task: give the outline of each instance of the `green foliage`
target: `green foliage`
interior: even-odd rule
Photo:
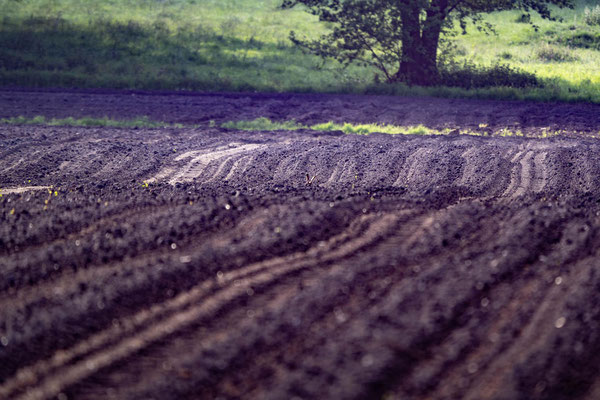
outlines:
[[[276,11],[279,0],[255,0],[241,3],[237,0],[207,0],[202,2],[133,0],[125,2],[98,2],[30,0],[18,3],[8,0],[0,0],[3,15],[0,19],[0,85],[10,86],[63,87],[93,87],[239,91],[249,90],[272,91],[308,91],[318,87],[328,91],[339,91],[355,85],[357,77],[373,76],[358,66],[342,72],[333,62],[324,64],[316,58],[304,55],[287,40],[288,22],[300,28],[309,27],[319,33],[310,17],[299,11]]]
[[[290,39],[300,48],[324,58],[334,58],[346,65],[357,62],[377,68],[386,78],[388,82],[404,81],[410,84],[429,85],[439,83],[437,60],[440,39],[448,38],[447,33],[452,31],[455,21],[465,33],[469,21],[487,32],[493,32],[492,24],[482,22],[481,14],[497,11],[517,9],[523,12],[519,22],[531,22],[530,11],[536,11],[542,18],[553,21],[557,19],[550,12],[550,5],[561,7],[573,7],[572,0],[431,0],[427,1],[417,0],[398,1],[382,0],[354,0],[350,1],[328,0],[283,0],[282,8],[292,8],[297,5],[303,5],[307,12],[319,17],[320,21],[330,24],[332,28],[330,32],[315,40],[298,38],[294,30],[290,34]]]
[[[107,127],[130,128],[152,128],[175,127],[182,127],[182,124],[172,124],[150,120],[149,118],[145,116],[130,120],[114,120],[107,117],[101,118],[84,117],[77,119],[71,117],[60,119],[53,118],[49,120],[43,116],[37,116],[30,118],[22,116],[7,118],[0,119],[0,124],[19,125],[36,125],[59,126],[94,127]]]
[[[600,75],[596,73],[600,60],[596,39],[575,38],[585,33],[594,38],[600,35],[600,26],[584,24],[585,6],[594,7],[598,2],[579,0],[576,9],[553,9],[553,14],[565,22],[546,21],[531,11],[531,24],[514,23],[523,11],[507,11],[481,15],[480,28],[492,24],[498,36],[478,29],[467,20],[468,33],[462,36],[459,24],[448,28],[444,51],[451,47],[447,60],[454,60],[459,67],[466,63],[482,68],[493,67],[494,59],[513,68],[535,74],[544,87],[491,87],[464,89],[460,87],[410,87],[402,83],[386,84],[374,82],[376,68],[355,63],[344,69],[338,62],[302,53],[287,38],[290,30],[306,33],[306,40],[316,40],[332,28],[332,24],[323,23],[299,7],[289,10],[277,10],[282,0],[171,0],[159,1],[140,0],[91,2],[78,0],[0,0],[0,85],[39,87],[94,87],[231,91],[271,91],[358,93],[557,101],[600,101]],[[540,61],[536,51],[547,43],[567,49],[577,60],[558,63]],[[539,26],[537,33],[532,25]],[[381,82],[384,74],[378,73]]]
[[[220,126],[227,129],[257,131],[292,130],[307,129],[325,132],[341,131],[347,134],[352,134],[367,135],[371,133],[406,134],[441,134],[445,132],[430,129],[421,125],[405,127],[382,124],[356,124],[346,123],[340,124],[331,122],[316,124],[310,126],[299,124],[294,120],[282,121],[272,121],[266,117],[261,117],[254,120],[229,121]]]
[[[443,66],[440,71],[441,77],[441,82],[446,86],[453,86],[467,89],[478,88],[500,87],[527,88],[540,86],[541,84],[534,74],[518,70],[505,64],[499,64],[488,67],[479,66],[468,62],[461,65],[452,64],[447,66]]]
[[[221,126],[225,128],[239,130],[258,131],[288,130],[307,129],[324,132],[342,132],[346,134],[368,135],[374,133],[414,135],[458,135],[481,136],[488,135],[487,124],[480,124],[478,129],[455,130],[447,129],[442,130],[436,129],[432,129],[422,125],[412,126],[402,126],[382,124],[367,124],[335,123],[331,121],[310,126],[298,124],[293,120],[289,121],[272,121],[267,118],[262,117],[251,121],[230,121]],[[540,138],[547,138],[561,135],[563,131],[556,131],[548,130],[544,128],[539,133],[527,134],[519,129],[513,130],[504,128],[493,133],[493,135],[505,137],[521,137],[528,136]]]
[[[576,61],[577,59],[572,53],[569,49],[564,48],[550,45],[543,45],[537,52],[537,56],[541,61],[546,62],[567,62]]]
[[[337,124],[329,121],[328,123],[318,124],[310,126],[309,129],[319,131],[341,131],[347,134],[367,135],[373,133],[402,134],[434,134],[435,132],[421,125],[417,126],[403,127],[384,124],[353,124],[349,123]]]
[[[520,23],[531,23],[531,16],[530,14],[522,13],[515,19],[515,22]]]
[[[586,24],[591,25],[600,25],[600,5],[596,5],[596,6],[591,8],[585,7],[583,19]]]
[[[558,42],[572,48],[582,48],[589,49],[600,50],[600,33],[579,32],[569,36],[561,38]]]

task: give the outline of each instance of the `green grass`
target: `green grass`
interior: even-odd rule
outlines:
[[[382,124],[354,124],[348,123],[338,124],[330,122],[312,125],[299,124],[295,120],[279,121],[273,121],[263,116],[254,120],[231,121],[221,124],[222,128],[235,130],[256,131],[270,131],[285,130],[290,131],[304,129],[327,132],[340,131],[349,134],[367,135],[375,132],[391,134],[444,134],[449,132],[430,129],[421,125],[405,127]],[[130,120],[115,120],[107,117],[101,118],[86,117],[77,119],[71,117],[60,119],[53,118],[49,119],[43,116],[37,116],[30,118],[22,116],[0,119],[0,124],[17,125],[75,126],[80,127],[158,128],[170,127],[183,128],[182,124],[169,124],[164,122],[152,121],[146,116]]]
[[[367,135],[373,133],[402,134],[430,135],[443,134],[447,134],[450,130],[434,130],[421,125],[415,126],[399,126],[383,124],[357,124],[347,123],[339,124],[331,122],[309,125],[298,124],[295,120],[279,121],[273,121],[265,117],[261,117],[254,120],[229,121],[220,126],[227,129],[256,131],[259,130],[266,131],[307,129],[326,132],[341,131],[347,134]]]
[[[43,116],[38,116],[30,118],[19,116],[18,117],[6,118],[0,119],[0,124],[19,125],[36,125],[59,126],[92,127],[108,127],[131,128],[156,128],[173,127],[177,128],[184,127],[180,124],[170,124],[162,122],[148,120],[148,117],[139,117],[135,119],[127,120],[115,120],[107,117],[99,118],[86,117],[77,119],[71,117],[60,119],[53,118],[49,120]]]
[[[279,0],[209,0],[197,1],[181,0],[149,1],[145,0],[88,2],[80,0],[21,0],[0,0],[0,85],[136,88],[153,89],[296,91],[342,91],[355,85],[359,79],[372,75],[371,71],[356,67],[342,71],[336,63],[323,63],[318,57],[304,55],[287,40],[290,28],[313,32],[324,31],[313,17],[299,10],[276,10]]]
[[[374,132],[392,134],[439,134],[443,133],[425,127],[421,125],[417,126],[405,127],[382,124],[357,124],[347,123],[339,124],[332,122],[323,123],[311,125],[304,125],[299,123],[294,120],[280,121],[273,121],[265,117],[261,117],[253,120],[230,121],[222,124],[220,126],[227,129],[255,131],[260,130],[265,131],[288,130],[311,129],[309,130],[329,132],[336,131],[341,131],[347,134],[352,134],[367,135]]]
[[[404,127],[400,126],[381,124],[352,124],[350,123],[338,124],[330,122],[310,126],[309,129],[319,131],[341,131],[347,134],[352,134],[367,135],[373,133],[402,134],[430,135],[435,134],[442,134],[445,132],[433,130],[421,125]]]
[[[328,132],[340,131],[346,134],[368,135],[374,133],[413,135],[447,135],[451,133],[452,129],[432,129],[422,125],[410,126],[401,126],[385,124],[367,124],[339,123],[329,122],[310,125],[301,124],[294,120],[274,121],[264,117],[251,120],[230,121],[220,124],[221,128],[246,131],[290,131],[306,129],[315,131]],[[72,117],[58,119],[54,118],[48,119],[43,116],[37,116],[30,118],[22,116],[0,119],[0,125],[33,125],[56,126],[91,127],[143,128],[184,128],[183,124],[173,124],[151,120],[145,116],[129,120],[115,120],[107,117],[101,118],[86,117],[77,119]],[[521,130],[512,130],[505,128],[495,133],[495,135],[505,137],[526,136]],[[481,131],[465,129],[457,132],[461,135],[482,136],[486,135]],[[535,136],[544,138],[557,136],[564,132],[558,131],[542,130],[542,134]],[[210,121],[209,127],[216,127],[215,121]],[[481,125],[480,128],[486,128],[488,125]],[[199,127],[194,125],[189,127]]]
[[[259,131],[290,131],[302,129],[307,129],[316,131],[329,132],[340,131],[346,134],[368,135],[374,133],[413,135],[445,135],[454,134],[476,136],[484,136],[488,134],[483,130],[488,126],[484,124],[479,126],[480,130],[463,129],[458,131],[450,129],[432,129],[422,125],[410,126],[402,126],[383,124],[360,124],[344,123],[340,124],[331,122],[309,125],[301,124],[294,120],[280,121],[273,121],[265,117],[261,117],[254,120],[249,120],[231,121],[221,124],[221,128],[236,130]],[[492,134],[495,136],[508,137],[523,137],[527,136],[524,132],[519,129],[515,130],[504,128]],[[556,137],[566,132],[542,129],[540,133],[531,137],[545,138]],[[600,136],[599,131],[596,136]]]
[[[600,40],[590,40],[594,43],[586,45],[578,44],[583,36],[596,38],[600,36],[600,26],[591,26],[585,23],[584,16],[586,6],[597,4],[597,1],[576,1],[576,10],[557,10],[556,14],[563,18],[563,22],[554,22],[543,20],[532,14],[532,21],[540,27],[537,31],[528,24],[516,22],[522,13],[516,11],[497,13],[486,16],[485,20],[494,24],[498,36],[488,35],[471,28],[468,35],[459,35],[456,42],[462,58],[470,60],[479,65],[488,65],[495,62],[505,62],[519,69],[533,73],[544,81],[546,88],[542,90],[534,90],[533,98],[544,100],[591,101],[600,103]]]
[[[457,34],[454,54],[458,64],[466,62],[483,66],[501,63],[535,74],[543,80],[544,88],[518,89],[507,87],[468,90],[448,87],[420,88],[373,83],[376,70],[355,66],[344,69],[334,61],[324,62],[293,47],[288,38],[290,29],[314,38],[325,31],[327,27],[300,9],[277,10],[280,0],[132,0],[126,1],[108,0],[93,2],[81,0],[0,0],[0,85],[40,87],[95,87],[235,91],[256,91],[333,92],[540,100],[585,101],[600,102],[600,25],[588,25],[585,21],[585,8],[597,5],[596,1],[578,1],[576,10],[558,10],[565,22],[553,23],[532,15],[532,21],[540,27],[537,32],[528,24],[520,22],[520,12],[492,13],[484,18],[496,26],[497,36],[490,36],[471,28],[466,36]]]

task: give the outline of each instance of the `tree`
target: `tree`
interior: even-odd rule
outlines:
[[[297,5],[304,5],[307,12],[319,17],[320,21],[331,23],[332,31],[316,40],[299,39],[294,32],[290,32],[290,39],[299,46],[324,58],[332,57],[347,65],[356,61],[372,65],[381,71],[388,82],[402,81],[409,84],[430,85],[437,83],[439,78],[437,61],[440,42],[457,22],[465,33],[468,22],[473,22],[478,29],[493,30],[492,26],[483,22],[481,14],[496,11],[518,9],[528,16],[530,12],[537,12],[543,19],[556,20],[548,6],[553,6],[573,8],[572,0],[283,0],[281,8],[291,8]]]

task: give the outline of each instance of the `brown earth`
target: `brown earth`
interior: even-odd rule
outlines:
[[[421,123],[434,127],[474,127],[486,123],[494,130],[513,125],[533,134],[545,127],[570,131],[568,136],[549,139],[458,136],[447,137],[321,134],[310,132],[238,132],[206,127],[156,130],[0,126],[0,399],[379,399],[600,399],[600,140],[573,133],[600,130],[599,106],[345,96],[240,94],[236,95],[102,92],[52,92],[0,91],[0,117],[21,115],[133,117],[143,115],[170,122],[203,123],[261,116],[315,122],[330,121]]]
[[[306,125],[324,122],[380,123],[403,125],[425,125],[431,128],[458,128],[491,133],[505,128],[536,134],[546,131],[562,131],[566,134],[577,132],[597,135],[600,131],[600,104],[578,104],[492,101],[437,98],[311,94],[225,93],[161,92],[99,90],[69,90],[59,89],[33,92],[26,90],[0,90],[0,118],[19,116],[33,117],[37,115],[60,118],[73,117],[109,117],[119,119],[128,119],[140,116],[147,116],[153,120],[187,124],[208,126],[210,121],[220,124],[232,120],[249,120],[259,117],[266,117],[275,120],[294,119]]]

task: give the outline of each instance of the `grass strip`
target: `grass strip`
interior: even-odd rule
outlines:
[[[367,135],[373,133],[402,134],[430,135],[443,134],[447,134],[450,130],[445,130],[441,131],[428,128],[422,125],[414,126],[399,126],[383,124],[359,124],[345,123],[341,124],[330,122],[311,125],[304,125],[299,123],[294,120],[280,121],[272,121],[266,117],[261,117],[254,120],[229,121],[220,126],[227,129],[242,130],[261,130],[266,131],[307,129],[326,132],[339,131],[349,134]]]
[[[331,121],[324,123],[309,125],[299,123],[293,119],[281,121],[273,121],[265,117],[260,117],[253,120],[230,121],[220,124],[221,128],[246,131],[291,131],[305,129],[314,131],[329,132],[341,131],[346,134],[368,135],[374,133],[413,135],[457,135],[485,136],[489,133],[475,130],[437,129],[429,128],[423,125],[405,126],[372,123],[368,124],[336,123]],[[107,117],[99,118],[85,117],[77,119],[72,117],[59,119],[55,118],[49,119],[43,116],[27,117],[20,116],[8,118],[0,118],[0,125],[34,125],[57,126],[88,127],[144,128],[183,128],[184,124],[153,121],[146,116],[139,117],[129,120],[115,120]],[[527,136],[523,131],[504,128],[495,132],[493,136],[512,137],[523,137]],[[542,129],[541,134],[532,137],[545,138],[557,136],[565,132]],[[209,127],[216,127],[215,121],[210,121]],[[481,129],[487,128],[487,124],[480,124]],[[188,127],[198,128],[198,125],[184,125]]]
[[[383,124],[362,124],[342,123],[342,124],[331,122],[309,125],[300,124],[294,120],[280,121],[273,121],[265,117],[261,117],[253,120],[230,121],[222,124],[221,127],[226,129],[250,131],[271,131],[284,130],[288,131],[302,129],[327,132],[340,131],[349,134],[368,135],[372,133],[378,133],[412,135],[457,135],[484,136],[489,134],[484,131],[469,130],[437,129],[433,129],[422,125],[410,126],[402,126]],[[504,128],[494,133],[493,136],[510,137],[523,137],[527,136],[523,131]],[[554,137],[560,135],[563,131],[554,131],[543,129],[539,135],[532,135],[533,137],[542,138]],[[479,127],[484,130],[488,126],[482,123]]]
[[[184,126],[181,124],[172,124],[164,122],[150,120],[147,116],[139,117],[129,120],[116,120],[105,117],[101,118],[85,117],[77,119],[72,117],[59,119],[55,118],[49,119],[43,116],[36,116],[32,118],[21,116],[16,117],[6,118],[0,119],[0,124],[17,125],[36,125],[59,126],[88,127],[107,127],[130,128],[165,128],[169,127],[180,128]]]

